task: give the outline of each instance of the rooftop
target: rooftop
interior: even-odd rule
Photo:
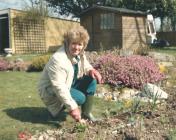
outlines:
[[[102,10],[106,10],[119,13],[133,14],[138,15],[145,15],[143,16],[147,15],[145,12],[132,10],[124,8],[109,7],[107,6],[93,5],[93,6],[84,10],[80,15],[80,16],[92,10],[98,9]]]

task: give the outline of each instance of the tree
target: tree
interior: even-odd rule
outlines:
[[[155,18],[157,18],[159,17],[161,21],[161,30],[163,30],[164,22],[165,19],[168,18],[171,20],[172,29],[175,30],[176,18],[176,1],[174,0],[121,0],[120,7],[122,7],[134,10],[140,10],[144,12],[148,12],[152,14]]]
[[[161,29],[163,29],[164,21],[164,20],[166,17],[170,19],[172,24],[173,29],[175,30],[176,18],[176,0],[45,0],[50,4],[48,5],[55,8],[55,12],[59,13],[61,15],[68,15],[72,14],[74,18],[75,17],[79,17],[80,13],[87,8],[92,6],[95,5],[107,6],[114,7],[123,8],[127,8],[133,10],[139,10],[145,12],[150,11],[150,12],[155,18],[159,17],[161,20]]]
[[[175,31],[176,31],[176,1],[174,0],[168,0],[168,6],[167,4],[168,10],[168,17],[170,18],[172,30]]]
[[[23,9],[27,12],[26,17],[28,17],[38,20],[36,19],[43,18],[49,16],[49,11],[46,1],[40,0],[29,0],[29,3],[31,4],[27,4],[26,2],[25,9]]]
[[[94,5],[111,6],[117,7],[119,2],[121,1],[119,0],[45,0],[50,4],[48,5],[55,8],[55,12],[59,13],[61,15],[68,15],[72,14],[75,17],[79,17],[80,13],[87,8],[92,6]]]

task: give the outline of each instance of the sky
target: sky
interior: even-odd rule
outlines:
[[[30,3],[29,2],[28,0],[0,0],[0,10],[9,8],[22,10],[25,6],[25,5]]]
[[[0,0],[0,10],[7,9],[8,8],[20,10],[24,10],[26,8],[24,7],[30,6],[31,2],[30,4],[30,0]],[[76,19],[72,19],[71,16],[58,16],[58,14],[54,13],[53,14],[54,17],[58,17],[66,19],[78,20]]]

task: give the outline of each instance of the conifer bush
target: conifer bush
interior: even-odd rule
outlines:
[[[159,68],[153,59],[147,56],[134,55],[128,56],[117,56],[109,54],[105,54],[105,55],[100,56],[93,65],[101,74],[105,83],[111,84],[115,86],[119,85],[123,85],[129,87],[138,89],[141,88],[144,83],[154,83],[160,81],[164,79],[164,74],[159,71]]]
[[[42,55],[44,56],[39,56],[33,59],[29,68],[28,71],[42,71],[46,63],[49,61],[50,55]]]

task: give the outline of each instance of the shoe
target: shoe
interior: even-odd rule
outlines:
[[[98,121],[98,119],[94,117],[92,113],[91,113],[93,105],[93,98],[95,97],[91,96],[87,96],[86,99],[85,103],[83,104],[81,108],[82,108],[82,118],[86,119],[90,121],[94,122]]]

